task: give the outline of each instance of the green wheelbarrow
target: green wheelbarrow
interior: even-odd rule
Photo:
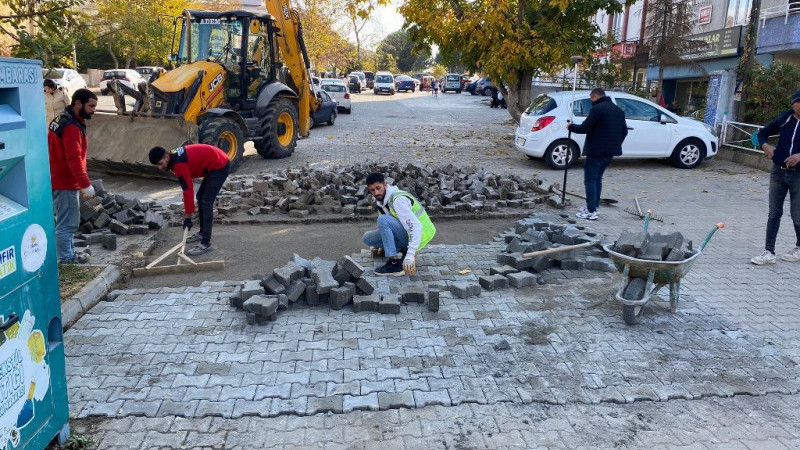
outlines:
[[[669,285],[670,293],[670,312],[676,312],[680,296],[680,286],[681,280],[689,271],[711,238],[718,229],[724,228],[724,223],[718,223],[709,232],[698,250],[694,250],[689,258],[681,261],[660,261],[646,260],[632,257],[616,252],[612,248],[614,244],[607,244],[602,247],[610,256],[617,269],[624,275],[616,295],[616,299],[623,305],[623,317],[625,324],[634,325],[639,321],[645,305],[655,296],[662,287]],[[648,221],[646,217],[644,229],[646,233]]]

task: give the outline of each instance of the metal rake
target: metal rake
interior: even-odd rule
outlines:
[[[625,208],[624,210],[625,212],[638,217],[641,219],[645,219],[645,214],[642,210],[639,202],[638,197],[635,196],[634,199],[636,208]],[[657,221],[664,223],[664,219],[662,216],[653,214],[651,212],[650,219]]]

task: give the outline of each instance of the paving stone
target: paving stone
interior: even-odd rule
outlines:
[[[504,289],[508,288],[509,284],[508,279],[501,275],[485,275],[479,277],[480,286],[484,289],[491,291],[499,289]]]
[[[398,296],[394,294],[388,294],[382,296],[379,303],[378,307],[378,311],[383,314],[400,314],[401,304],[400,300]]]
[[[361,278],[365,271],[365,268],[358,263],[349,256],[345,255],[339,261],[339,265],[345,269],[353,278]]]
[[[289,302],[293,303],[297,301],[304,295],[306,288],[305,284],[302,280],[298,279],[291,282],[285,293]]]
[[[308,285],[305,289],[305,294],[304,294],[306,302],[310,306],[316,306],[320,304],[320,298],[318,292],[317,294],[317,289],[316,285]]]
[[[102,246],[104,249],[113,251],[117,249],[117,236],[112,234],[104,234],[102,237]]]
[[[536,276],[529,272],[519,272],[515,273],[512,273],[507,276],[510,287],[519,288],[535,285],[536,283]]]
[[[490,275],[497,275],[508,276],[509,274],[518,272],[519,270],[511,266],[507,265],[501,266],[495,266],[490,268]]]
[[[430,391],[424,391],[414,390],[413,395],[416,408],[422,408],[426,406],[438,405],[445,406],[451,406],[451,402],[449,394],[446,390],[428,392]]]
[[[345,287],[338,287],[330,290],[329,294],[330,296],[329,302],[331,309],[335,310],[339,310],[347,304],[351,302],[352,298],[352,292],[349,288]]]
[[[274,275],[270,275],[262,281],[262,285],[264,286],[265,290],[268,294],[280,294],[286,291],[286,286],[277,280]]]
[[[373,294],[375,290],[374,286],[365,278],[359,278],[355,283],[358,292],[362,294],[367,295]]]
[[[580,259],[572,258],[568,258],[560,261],[560,268],[564,270],[585,270],[585,261]]]
[[[351,277],[350,273],[342,266],[338,262],[334,267],[333,278],[338,284],[340,286],[349,281]]]
[[[367,296],[357,295],[353,297],[353,310],[356,312],[361,312],[378,311],[378,306],[380,302],[380,298],[377,294],[373,294]]]
[[[378,392],[379,409],[384,410],[400,408],[413,408],[415,405],[413,394],[411,391],[405,391],[401,393]]]
[[[369,394],[356,396],[344,394],[343,399],[343,410],[345,413],[357,410],[372,411],[376,411],[380,409],[378,395],[377,391]]]
[[[400,290],[400,297],[402,302],[407,303],[424,303],[425,299],[425,290],[420,287],[408,287]]]
[[[287,287],[294,281],[301,279],[305,273],[305,269],[295,262],[291,261],[284,266],[273,270],[273,275],[276,280],[284,286]]]
[[[331,412],[335,414],[341,414],[344,410],[343,399],[343,395],[340,394],[327,397],[308,397],[307,408],[307,414],[311,415],[319,413],[324,413]]]
[[[586,260],[586,269],[612,273],[617,272],[616,268],[613,263],[610,259],[592,256],[587,256],[585,262]]]
[[[348,289],[349,289],[351,293],[351,297],[356,295],[357,291],[356,285],[354,283],[350,282],[346,282],[341,286]]]
[[[318,261],[314,260],[315,265],[311,270],[311,276],[317,287],[317,294],[328,294],[332,288],[339,287],[339,283],[334,279],[332,273],[336,264],[329,261]]]
[[[244,284],[241,290],[240,296],[242,301],[246,301],[251,297],[255,295],[260,295],[265,293],[264,287],[260,283],[258,280],[247,280]]]
[[[427,297],[427,306],[428,310],[434,312],[438,312],[440,308],[440,292],[437,290],[428,290]]]

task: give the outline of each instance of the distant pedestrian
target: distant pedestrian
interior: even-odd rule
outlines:
[[[439,87],[438,81],[434,80],[432,83],[432,88],[434,97],[438,97],[438,93]]]
[[[790,197],[790,212],[796,236],[796,244],[794,248],[780,258],[785,261],[791,262],[800,261],[800,91],[796,91],[791,100],[791,109],[784,112],[777,118],[761,129],[757,134],[757,141],[767,157],[772,160],[773,166],[770,172],[769,197],[769,203],[765,249],[762,254],[751,259],[751,263],[757,265],[776,264],[775,246],[782,216],[785,199],[788,193]],[[768,138],[775,134],[780,135],[776,146],[767,143]]]
[[[46,111],[46,120],[48,125],[69,106],[69,101],[63,90],[59,88],[55,82],[51,79],[45,79],[43,83]]]
[[[79,89],[73,95],[71,105],[63,110],[49,125],[48,142],[52,194],[55,217],[56,250],[59,263],[88,262],[81,259],[77,260],[74,250],[73,237],[78,228],[80,219],[79,204],[79,197],[91,198],[95,196],[95,191],[88,176],[86,162],[88,143],[85,120],[90,119],[94,113],[97,105],[97,96],[88,89]]]
[[[593,105],[584,121],[579,125],[568,123],[567,128],[574,133],[586,135],[583,151],[585,156],[584,171],[585,196],[587,205],[576,214],[577,218],[595,220],[599,218],[597,211],[600,199],[602,187],[602,178],[607,167],[612,161],[614,156],[622,156],[622,144],[628,132],[624,112],[608,98],[602,88],[594,88],[590,94],[590,99]],[[571,157],[577,158],[578,154]]]

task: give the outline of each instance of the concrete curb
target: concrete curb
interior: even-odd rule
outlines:
[[[757,152],[752,152],[739,149],[721,147],[715,159],[730,161],[742,165],[766,171],[772,170],[773,162]]]
[[[87,311],[99,302],[108,292],[111,286],[118,281],[122,274],[118,268],[113,264],[107,266],[91,281],[85,286],[74,296],[63,302],[61,306],[62,312],[62,327],[65,331],[70,327]]]
[[[123,274],[119,267],[113,264],[109,264],[91,281],[72,297],[61,303],[62,317],[62,330],[66,331],[73,325],[89,310],[102,300],[116,283],[125,275],[129,275],[129,273]],[[144,255],[150,254],[156,246],[157,239],[164,233],[164,228],[161,228],[148,238],[146,243],[141,250]]]

